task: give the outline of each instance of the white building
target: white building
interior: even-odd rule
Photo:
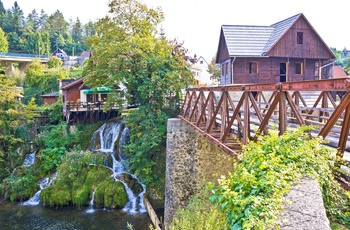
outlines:
[[[194,57],[194,58],[188,58],[189,63],[190,61],[191,67],[191,71],[194,77],[196,82],[195,85],[199,85],[202,86],[207,85],[205,86],[217,85],[219,82],[214,79],[213,80],[212,73],[211,75],[208,71],[208,69],[209,63],[201,56],[197,59],[195,54]]]

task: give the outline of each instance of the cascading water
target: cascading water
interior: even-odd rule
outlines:
[[[34,151],[34,152],[26,154],[24,161],[22,165],[25,166],[30,166],[34,164],[35,162],[36,151]]]
[[[120,180],[124,185],[128,198],[128,202],[123,210],[133,214],[142,213],[146,211],[145,207],[143,203],[143,195],[145,191],[145,186],[141,184],[137,178],[133,175],[125,171],[122,158],[122,150],[121,146],[127,142],[128,138],[129,132],[124,123],[120,122],[118,123],[106,123],[99,128],[94,134],[91,143],[90,149],[93,151],[105,153],[110,155],[113,163],[112,167],[108,167],[112,172],[112,177],[116,180]],[[140,185],[143,190],[136,195],[133,191],[128,185],[124,179],[125,175],[129,175],[131,179],[136,180]],[[119,161],[115,158],[115,144],[118,140],[118,146],[117,153]]]
[[[88,210],[86,210],[86,213],[94,213],[95,212],[94,207],[93,209],[95,195],[97,188],[95,188],[93,192],[91,202],[90,200],[90,205]]]
[[[39,205],[40,201],[40,197],[41,191],[45,188],[46,188],[52,184],[56,178],[57,177],[57,173],[54,173],[51,178],[49,177],[47,177],[41,180],[38,185],[39,185],[40,189],[39,191],[35,193],[33,197],[32,197],[28,200],[22,203],[23,206],[34,206]]]

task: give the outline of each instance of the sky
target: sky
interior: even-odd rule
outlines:
[[[191,55],[203,56],[209,62],[216,55],[219,39],[221,25],[251,25],[268,26],[275,23],[300,13],[303,13],[307,19],[329,47],[336,48],[337,50],[350,49],[350,30],[348,26],[349,16],[349,8],[350,4],[349,0],[339,0],[325,3],[324,1],[310,0],[295,0],[291,1],[275,0],[248,0],[244,1],[232,0],[218,0],[214,1],[204,0],[139,0],[149,7],[155,7],[160,6],[165,14],[165,21],[161,24],[165,31],[166,36],[170,39],[176,38],[179,42],[184,42],[184,47],[188,49]],[[106,15],[108,11],[108,0],[16,0],[26,17],[34,8],[38,13],[42,9],[49,15],[53,13],[57,10],[61,11],[67,21],[72,18],[74,22],[77,17],[85,24],[90,20],[94,21]],[[7,10],[13,6],[14,1],[10,0],[1,0]]]

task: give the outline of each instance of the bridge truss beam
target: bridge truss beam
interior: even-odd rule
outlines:
[[[335,79],[269,84],[234,85],[210,87],[192,88],[187,89],[179,118],[186,122],[213,143],[232,156],[237,156],[241,151],[241,144],[245,144],[250,140],[257,140],[259,135],[266,134],[269,130],[277,128],[281,136],[287,129],[305,125],[314,125],[313,134],[325,138],[329,138],[332,146],[338,149],[338,153],[341,157],[349,144],[350,112],[350,79],[346,78]]]

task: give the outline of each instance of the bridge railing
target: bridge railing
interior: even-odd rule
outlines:
[[[44,55],[32,54],[16,53],[10,53],[0,52],[0,56],[10,57],[14,57],[29,58],[37,58],[44,59],[48,59],[51,57],[48,55]]]
[[[265,134],[272,128],[278,129],[279,134],[283,134],[287,128],[293,128],[304,125],[311,125],[315,127],[313,134],[328,139],[330,144],[338,149],[338,154],[342,156],[349,142],[350,112],[350,79],[346,78],[335,79],[269,84],[234,85],[211,87],[191,88],[187,89],[179,117],[192,126],[203,135],[230,155],[237,155],[240,151],[240,143],[246,144],[250,140],[257,140],[258,134]]]

